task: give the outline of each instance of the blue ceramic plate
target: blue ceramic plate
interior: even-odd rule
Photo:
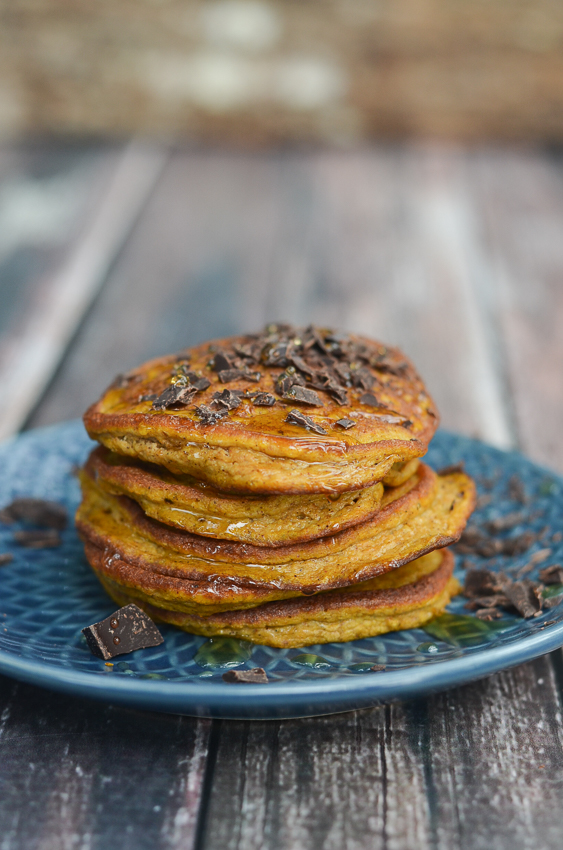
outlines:
[[[490,626],[467,614],[462,597],[455,600],[444,617],[433,622],[427,630],[415,629],[359,641],[282,650],[222,639],[213,642],[163,626],[164,645],[117,658],[112,668],[90,654],[80,630],[112,613],[116,609],[88,567],[76,532],[70,523],[60,548],[39,550],[20,548],[13,540],[14,526],[0,525],[0,553],[13,553],[13,561],[0,569],[0,673],[64,692],[157,711],[220,717],[279,718],[310,716],[355,709],[387,701],[408,699],[459,685],[533,658],[563,645],[563,603],[531,620],[506,617]],[[484,560],[464,557],[493,569],[502,569],[514,576],[538,549],[552,549],[540,566],[563,562],[563,481],[515,453],[505,453],[468,438],[441,432],[432,443],[427,459],[436,469],[464,460],[468,472],[477,479],[482,502],[473,518],[478,523],[519,510],[523,515],[519,525],[501,534],[512,537],[532,530],[537,538],[523,555]],[[0,507],[21,495],[59,500],[73,513],[79,501],[79,489],[72,467],[83,462],[92,445],[78,421],[28,433],[0,446]],[[270,682],[266,685],[233,685],[222,681],[222,674],[228,666],[241,669],[264,666]],[[528,501],[524,507],[514,497],[517,489],[509,483],[514,475],[523,483]],[[385,665],[384,672],[369,672],[372,665]],[[458,555],[458,573],[464,574]],[[534,578],[538,567],[526,575]]]

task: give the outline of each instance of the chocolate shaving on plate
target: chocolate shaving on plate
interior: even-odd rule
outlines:
[[[253,684],[267,684],[269,680],[264,669],[260,667],[249,670],[229,670],[222,675],[222,679],[228,683]]]
[[[295,409],[290,411],[285,420],[287,422],[301,427],[320,435],[326,435],[327,431],[321,426],[315,423],[312,418],[302,413],[298,410]]]
[[[66,507],[56,502],[35,498],[21,497],[14,500],[0,511],[0,521],[7,524],[19,521],[25,521],[38,526],[62,530],[66,527],[68,518]]]
[[[13,536],[15,541],[23,547],[36,549],[53,548],[58,547],[62,542],[58,531],[54,529],[45,529],[41,530],[25,530],[15,531]]]
[[[559,564],[556,564],[543,568],[539,573],[540,580],[546,585],[563,584],[563,566]]]

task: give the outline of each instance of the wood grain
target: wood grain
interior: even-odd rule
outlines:
[[[57,850],[69,848],[102,848],[118,846],[131,850],[177,850],[191,847],[194,839],[210,726],[209,721],[123,709],[51,693],[0,677],[0,847],[4,850]]]

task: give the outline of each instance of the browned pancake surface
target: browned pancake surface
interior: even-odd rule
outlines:
[[[85,414],[85,424],[90,435],[118,453],[162,465],[177,474],[190,474],[225,491],[274,493],[338,492],[362,487],[382,479],[396,463],[423,456],[439,422],[435,408],[417,372],[401,352],[365,338],[318,329],[298,329],[275,325],[261,335],[240,336],[201,345],[177,356],[161,358],[139,367],[113,386]]]

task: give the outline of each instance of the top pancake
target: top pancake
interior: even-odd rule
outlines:
[[[261,334],[231,337],[146,363],[115,382],[83,418],[89,434],[115,452],[160,465],[177,474],[186,474],[226,492],[277,494],[334,493],[361,488],[382,480],[396,464],[424,455],[439,422],[435,407],[413,366],[400,351],[362,337],[313,328],[296,329],[286,325],[271,325]]]

